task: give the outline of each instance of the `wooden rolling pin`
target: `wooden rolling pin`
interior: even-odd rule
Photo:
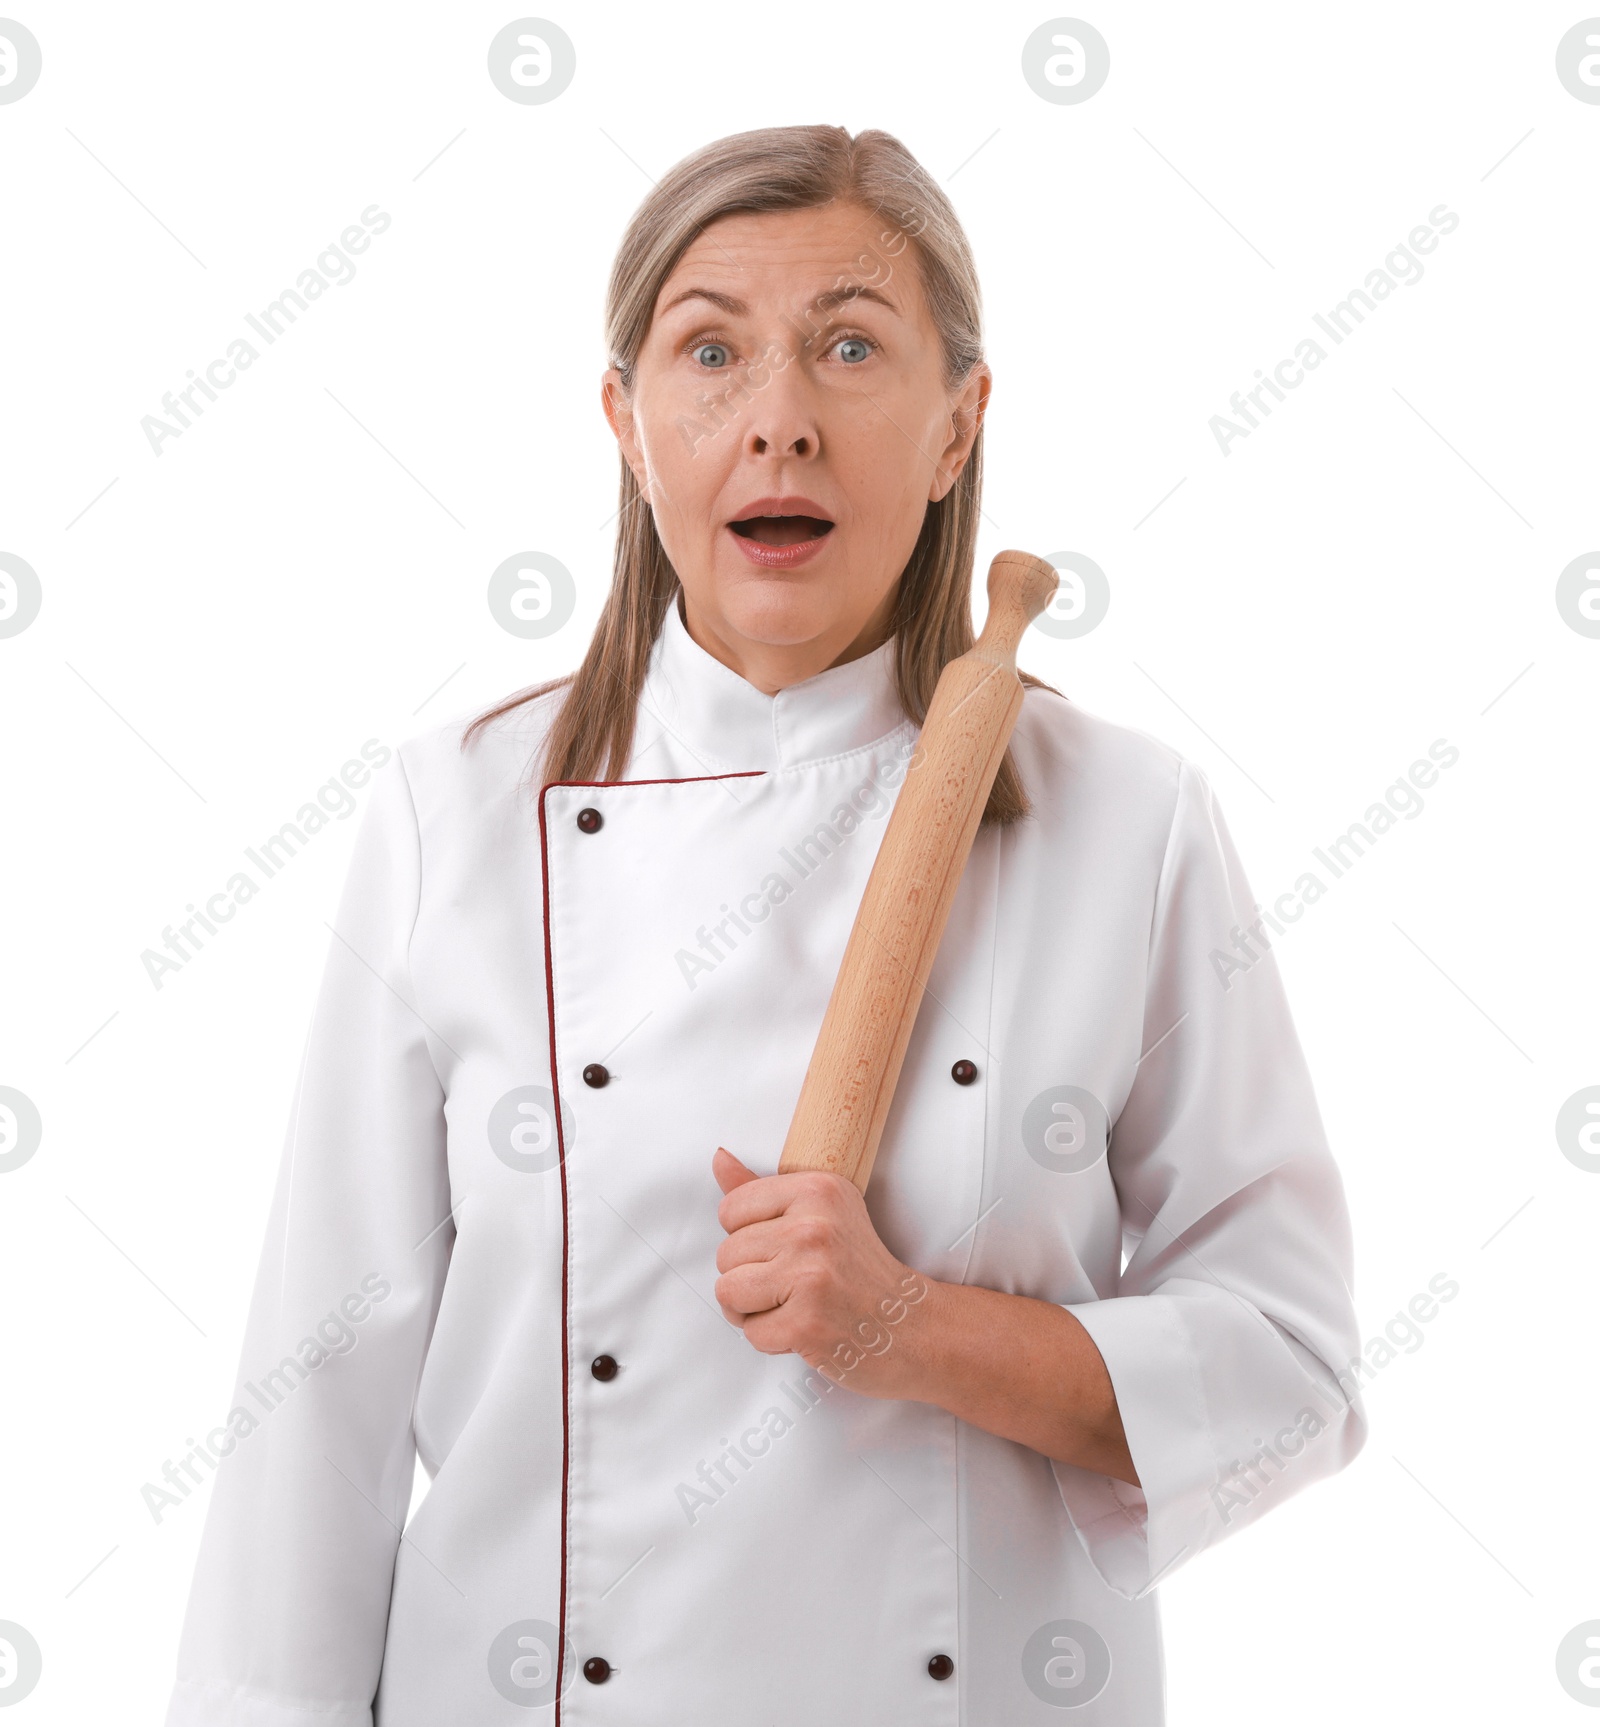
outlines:
[[[1043,559],[1013,549],[995,556],[988,577],[989,612],[974,648],[944,666],[861,900],[780,1158],[779,1170],[828,1169],[866,1187],[921,999],[981,817],[1023,701],[1024,689],[1014,664],[1025,626],[1046,607],[1057,587],[1057,571]]]

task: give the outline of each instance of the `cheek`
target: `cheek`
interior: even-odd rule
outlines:
[[[875,410],[870,417],[840,429],[831,446],[835,459],[828,465],[850,503],[852,538],[908,553],[921,529],[933,467],[915,445],[929,446],[927,437],[917,432],[915,444],[906,434],[912,429],[905,420],[896,427]]]
[[[704,521],[723,486],[730,463],[736,458],[739,418],[724,405],[703,406],[691,390],[677,394],[661,392],[642,402],[636,416],[637,434],[654,487],[650,500],[659,518],[668,517],[682,521]],[[709,389],[703,393],[715,405],[717,394]]]
[[[933,474],[937,458],[949,440],[951,429],[949,411],[941,401],[931,401],[920,391],[897,390],[890,384],[835,399],[823,425],[825,439],[831,427],[835,452],[847,456],[851,489],[875,490],[888,482],[898,495],[908,484],[919,490]],[[873,477],[870,484],[862,477],[869,471]]]

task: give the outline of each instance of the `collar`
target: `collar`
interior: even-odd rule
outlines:
[[[697,756],[733,769],[779,770],[864,748],[910,723],[900,705],[894,675],[895,640],[891,637],[871,652],[768,696],[706,651],[688,633],[675,598],[654,645],[642,694],[641,718],[650,718]]]

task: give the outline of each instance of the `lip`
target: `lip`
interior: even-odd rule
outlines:
[[[729,522],[743,520],[754,515],[789,515],[806,516],[836,523],[836,518],[813,500],[800,495],[786,494],[762,497],[746,503]]]
[[[812,560],[827,543],[837,529],[837,519],[813,500],[800,495],[785,494],[763,497],[747,503],[724,526],[724,530],[748,561],[761,568],[785,570],[798,567]],[[771,546],[744,537],[734,531],[732,523],[757,515],[805,516],[834,523],[833,530],[814,539],[789,546]]]
[[[749,561],[759,567],[767,569],[791,569],[807,563],[818,554],[831,538],[831,534],[787,546],[771,546],[736,534],[730,525],[723,528],[730,540]]]

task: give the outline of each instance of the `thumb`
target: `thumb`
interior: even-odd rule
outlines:
[[[725,1148],[718,1146],[713,1159],[713,1173],[722,1191],[726,1193],[749,1181],[759,1179],[757,1175]]]

